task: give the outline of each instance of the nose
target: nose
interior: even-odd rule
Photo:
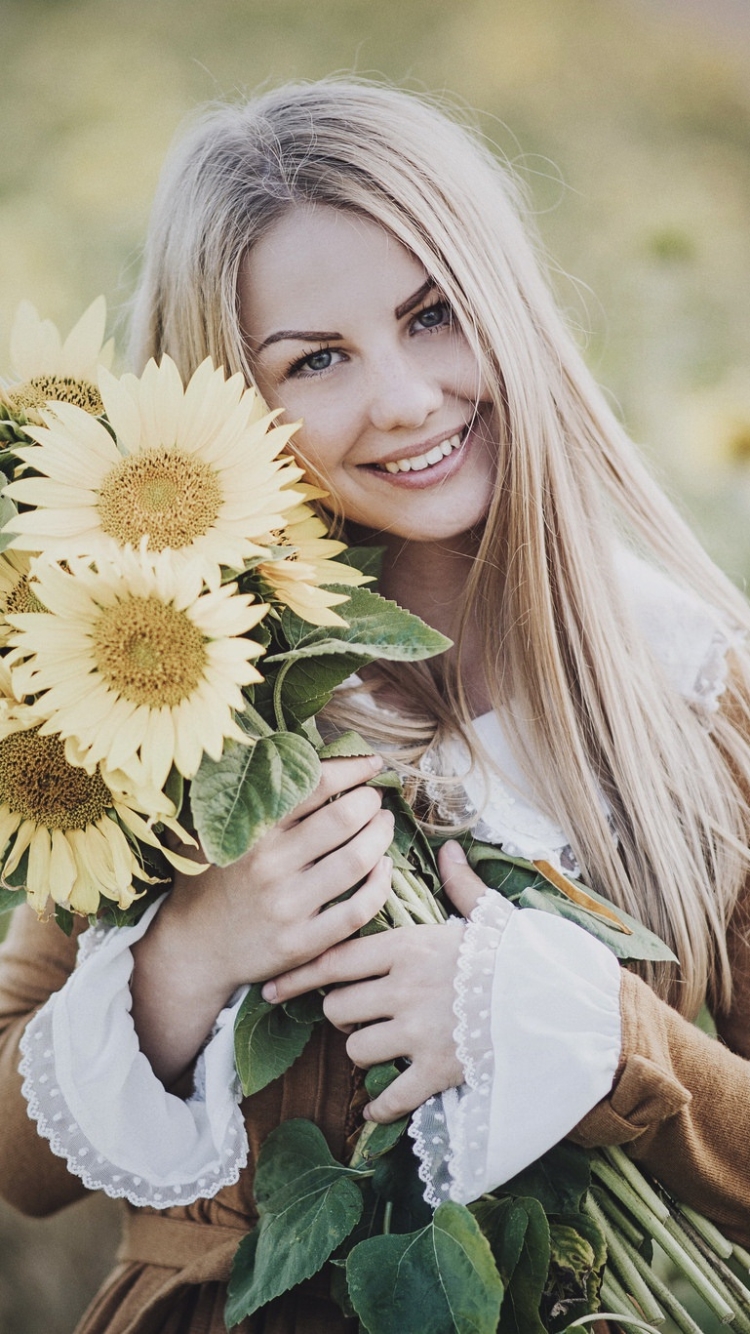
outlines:
[[[372,373],[370,379],[370,419],[375,429],[385,432],[400,428],[418,429],[441,406],[443,396],[439,381],[424,368],[417,366],[407,356],[392,356],[385,359]]]

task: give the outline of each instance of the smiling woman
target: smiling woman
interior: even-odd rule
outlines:
[[[584,365],[536,262],[516,186],[485,145],[426,101],[368,83],[335,81],[282,88],[244,105],[210,110],[173,150],[158,194],[133,321],[133,358],[139,369],[151,358],[189,378],[206,358],[257,385],[271,408],[303,421],[289,446],[310,477],[303,490],[355,545],[383,548],[380,587],[455,641],[442,658],[351,678],[323,715],[330,732],[357,726],[404,774],[425,825],[466,832],[544,867],[547,878],[579,877],[665,939],[681,966],[643,961],[626,972],[602,943],[563,917],[519,909],[478,881],[454,840],[440,850],[440,872],[459,919],[350,940],[352,917],[367,925],[388,894],[393,818],[381,809],[374,758],[327,759],[317,791],[234,864],[191,881],[179,870],[171,891],[128,932],[85,933],[80,967],[65,940],[45,972],[35,919],[19,912],[6,952],[2,1177],[7,1195],[31,1211],[52,1210],[78,1193],[60,1158],[86,1181],[130,1202],[123,1263],[84,1319],[80,1334],[220,1334],[231,1253],[257,1216],[252,1184],[260,1146],[281,1121],[313,1119],[340,1163],[363,1119],[386,1123],[408,1114],[427,1203],[474,1203],[566,1136],[586,1145],[623,1144],[675,1192],[747,1245],[750,1195],[750,964],[747,887],[750,816],[749,611],[656,488]],[[239,987],[260,983],[269,1006],[322,987],[326,1018],[294,1068],[239,1106],[228,1039]],[[358,1328],[336,1273],[327,1270],[242,1321],[243,1334],[343,1334]],[[242,465],[223,433],[200,440],[209,472],[226,446],[231,467],[207,492],[217,525],[268,496],[245,494]],[[26,1096],[41,1125],[64,1076],[77,1115],[50,1133],[57,1159],[33,1130],[14,1074],[19,1039],[25,1043]],[[395,1059],[399,1076],[366,1105],[360,1069]],[[108,487],[141,485],[133,470],[118,460],[86,502],[98,513]],[[712,1044],[688,1022],[708,996],[726,1045]],[[204,659],[187,685],[199,748]],[[82,1047],[69,1037],[81,1013],[109,1016]],[[152,763],[143,712],[127,744]],[[304,507],[300,548],[327,541]],[[195,766],[157,740],[157,751],[189,777]],[[20,500],[47,484],[38,476],[13,483]],[[100,1074],[87,1098],[77,1087],[91,1068]],[[179,417],[192,442],[201,434],[189,413]],[[381,1317],[402,1334],[400,1307]],[[27,670],[44,672],[42,642]],[[294,560],[278,567],[293,588]],[[29,1009],[44,1005],[22,1040]],[[75,1157],[84,1126],[86,1164]]]

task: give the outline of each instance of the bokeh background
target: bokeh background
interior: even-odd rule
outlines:
[[[66,331],[91,299],[104,291],[117,331],[137,276],[149,205],[164,152],[181,120],[201,101],[236,97],[287,79],[350,71],[445,95],[448,105],[476,108],[482,127],[526,182],[539,230],[552,258],[556,287],[591,366],[673,497],[697,526],[713,555],[740,584],[750,571],[750,0],[319,0],[0,0],[0,377],[7,366],[8,334],[17,303],[26,296]],[[55,1219],[31,1222],[0,1208],[0,1329],[3,1334],[68,1334],[111,1260],[116,1238],[116,1206],[95,1198]],[[698,1319],[707,1334],[714,1328],[704,1313]]]

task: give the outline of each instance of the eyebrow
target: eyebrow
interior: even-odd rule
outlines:
[[[318,342],[340,340],[344,337],[341,333],[334,331],[281,330],[272,334],[261,343],[256,352],[256,356],[269,346],[280,341],[314,341]],[[394,315],[398,321],[412,311],[424,298],[430,292],[437,289],[437,285],[434,280],[430,278],[414,293],[395,309]]]

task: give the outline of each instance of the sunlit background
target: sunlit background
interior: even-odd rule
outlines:
[[[592,367],[673,496],[695,522],[711,552],[739,583],[750,574],[750,4],[744,0],[330,0],[0,0],[0,378],[7,367],[7,337],[17,303],[26,296],[66,331],[93,297],[105,292],[116,332],[137,276],[149,205],[164,152],[183,117],[202,101],[231,98],[284,80],[350,71],[445,95],[449,104],[477,108],[483,127],[521,175],[531,193],[539,229],[554,262],[556,287]],[[115,1205],[93,1199],[58,1219],[31,1223],[0,1211],[0,1328],[4,1334],[68,1334],[110,1260],[116,1237]]]

